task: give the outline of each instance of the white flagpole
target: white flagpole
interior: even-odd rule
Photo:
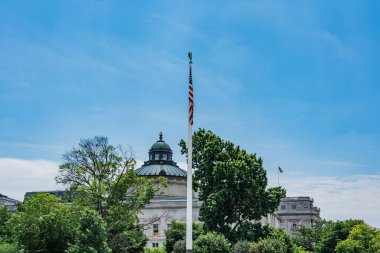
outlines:
[[[188,151],[187,160],[188,161],[187,168],[187,208],[186,229],[186,253],[191,253],[192,251],[192,195],[192,122],[193,106],[193,102],[190,101],[190,96],[189,98],[189,109],[188,132],[188,140],[187,147]],[[190,51],[189,53],[189,57],[190,75],[189,86],[191,85],[192,86],[191,74],[192,60],[192,55]],[[193,99],[191,96],[191,100]],[[190,88],[189,91],[190,93]]]

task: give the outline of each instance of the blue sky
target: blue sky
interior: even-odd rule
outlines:
[[[10,182],[19,176],[28,177],[27,171],[9,176],[10,161],[60,163],[62,154],[78,143],[79,139],[96,135],[107,135],[113,143],[132,147],[138,160],[146,160],[149,147],[158,137],[158,132],[162,130],[175,153],[175,160],[184,162],[176,143],[187,135],[187,84],[188,72],[187,51],[193,51],[194,64],[193,68],[195,96],[195,128],[206,128],[263,157],[271,184],[277,184],[276,167],[279,163],[285,172],[281,177],[282,183],[289,193],[295,195],[312,194],[328,218],[341,218],[328,209],[331,203],[321,198],[344,199],[347,186],[358,198],[345,200],[353,204],[360,199],[359,193],[349,183],[371,185],[372,195],[380,194],[376,186],[380,186],[380,122],[379,113],[380,21],[378,15],[380,1],[245,1],[191,1],[98,1],[1,1],[0,6],[0,159],[0,174]],[[21,191],[17,186],[10,192],[3,182],[0,191],[19,196]],[[380,227],[375,214],[368,214],[368,220]],[[349,213],[342,218],[360,216],[355,213]],[[322,191],[307,191],[311,186]],[[379,203],[367,208],[380,208]]]

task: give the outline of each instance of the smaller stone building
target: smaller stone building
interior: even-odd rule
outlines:
[[[285,230],[288,234],[292,234],[296,233],[301,225],[309,228],[313,226],[315,222],[321,220],[320,213],[320,209],[312,204],[315,202],[312,198],[305,196],[299,197],[288,197],[281,199],[281,203],[276,212],[280,219],[280,227]]]
[[[8,211],[15,212],[17,209],[17,205],[19,202],[19,201],[8,197],[0,193],[0,208],[1,208],[5,207]]]

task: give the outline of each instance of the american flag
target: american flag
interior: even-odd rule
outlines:
[[[192,73],[192,65],[190,62],[189,77],[189,124],[193,125],[193,119],[194,103],[193,90]]]

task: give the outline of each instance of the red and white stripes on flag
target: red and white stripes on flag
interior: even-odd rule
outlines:
[[[190,62],[189,77],[189,124],[192,125],[193,125],[193,121],[194,103],[193,87],[192,74],[192,65]]]

